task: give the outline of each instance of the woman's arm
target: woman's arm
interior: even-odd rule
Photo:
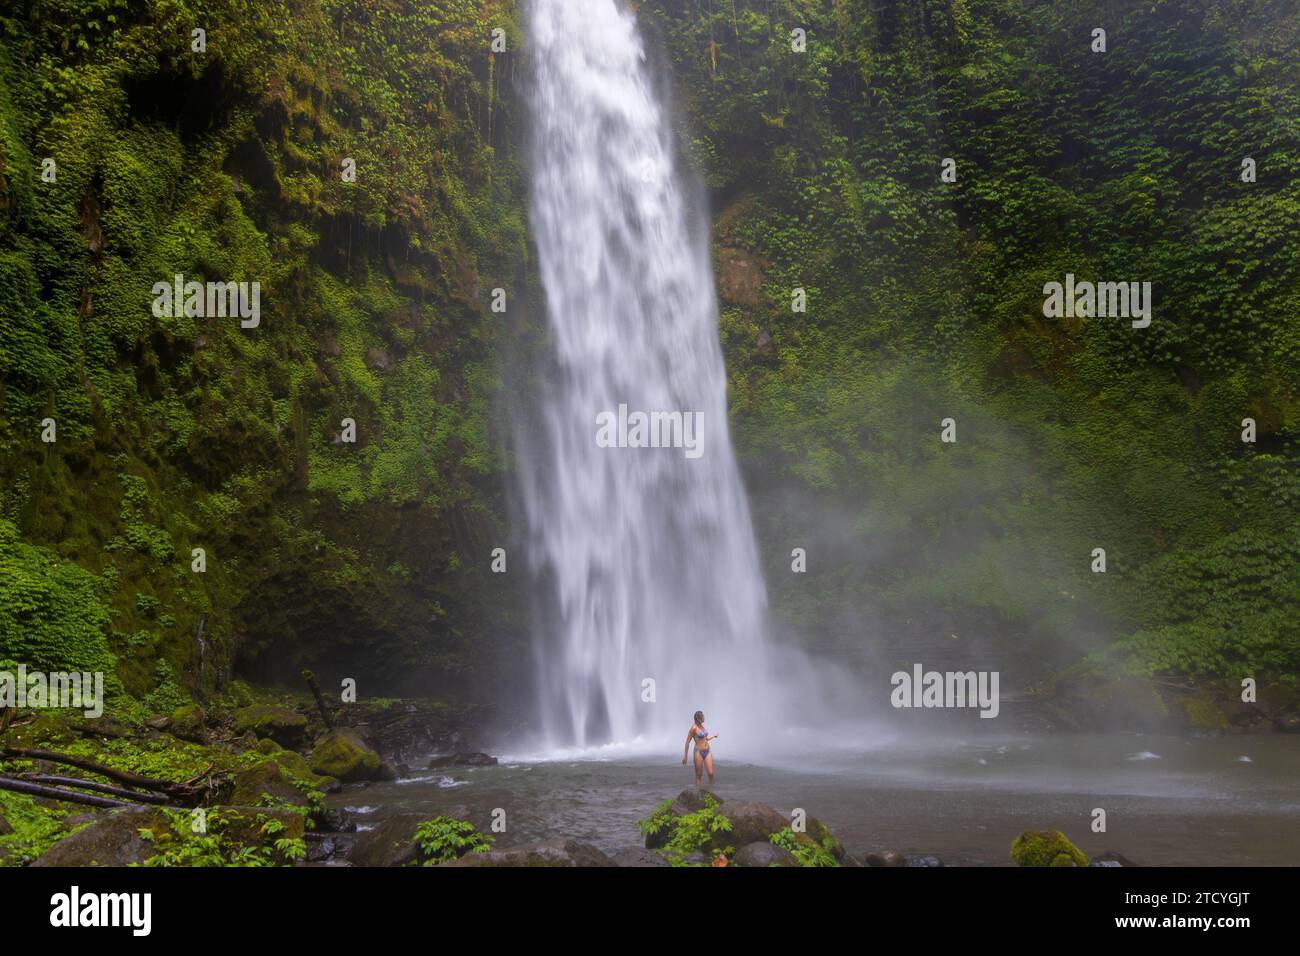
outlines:
[[[684,746],[682,762],[683,764],[687,762],[687,756],[694,731],[693,725],[692,727],[688,732]]]

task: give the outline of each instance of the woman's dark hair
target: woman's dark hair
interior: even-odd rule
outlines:
[[[696,711],[694,715],[694,721],[698,724],[702,723],[704,715],[703,711]]]

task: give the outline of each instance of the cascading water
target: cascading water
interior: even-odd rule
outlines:
[[[693,711],[702,708],[727,745],[751,738],[775,711],[765,633],[766,596],[746,501],[727,431],[725,371],[717,334],[717,309],[705,230],[688,226],[689,198],[675,167],[668,123],[654,92],[634,17],[614,0],[533,0],[529,13],[533,83],[533,159],[531,212],[556,366],[532,421],[518,436],[520,489],[531,561],[553,598],[555,620],[540,628],[537,652],[545,743],[581,747],[638,740],[658,746],[686,731]],[[702,454],[691,458],[683,447],[603,447],[598,444],[598,415],[618,416],[623,405],[628,415],[677,412],[698,418]]]

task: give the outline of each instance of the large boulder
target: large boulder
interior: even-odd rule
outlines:
[[[556,839],[502,850],[494,850],[482,853],[470,853],[442,866],[535,867],[609,867],[618,865],[614,860],[592,845],[570,839]]]
[[[734,801],[726,803],[721,812],[731,821],[732,827],[731,832],[719,834],[729,844],[739,847],[756,842],[767,842],[770,835],[780,832],[790,826],[790,820],[771,806],[757,802],[747,801]]]
[[[358,834],[348,853],[348,862],[354,866],[369,867],[391,867],[411,865],[423,861],[423,856],[415,840],[415,833],[420,825],[431,818],[430,813],[401,813],[383,819],[372,829]],[[468,820],[471,811],[460,805],[443,809],[432,815]]]
[[[196,705],[178,707],[171,715],[167,729],[173,735],[181,739],[203,744],[206,740],[205,720],[203,711]]]
[[[908,865],[906,857],[899,852],[887,849],[870,851],[864,857],[864,861],[868,867],[904,867]]]
[[[37,867],[74,867],[97,866],[120,867],[140,863],[157,852],[151,843],[139,835],[140,828],[161,832],[171,826],[170,820],[163,812],[154,808],[133,808],[117,810],[104,815],[86,827],[60,840],[29,865]]]
[[[1011,852],[1012,859],[1018,866],[1035,867],[1063,867],[1076,866],[1085,867],[1089,865],[1089,858],[1065,837],[1060,831],[1027,831],[1020,834],[1012,843]]]
[[[766,841],[756,841],[744,845],[735,855],[732,861],[733,865],[744,867],[799,866],[798,861],[790,852],[781,847]]]
[[[317,740],[311,754],[310,767],[317,774],[338,779],[345,782],[380,779],[382,774],[382,761],[378,753],[372,749],[356,731],[350,728],[343,727],[328,731]]]
[[[306,739],[307,717],[289,708],[267,705],[252,705],[235,711],[232,715],[235,729],[240,733],[250,733],[259,738],[269,738],[285,747],[293,748],[301,745]]]
[[[307,795],[295,786],[291,778],[274,758],[269,758],[248,769],[236,773],[233,778],[233,787],[228,803],[241,806],[258,806],[263,795],[268,795],[277,800],[297,806],[306,806],[309,802]]]

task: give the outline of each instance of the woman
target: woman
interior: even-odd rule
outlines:
[[[709,784],[712,788],[714,781],[714,763],[709,744],[711,740],[716,739],[718,735],[709,735],[703,725],[705,716],[701,710],[694,713],[694,722],[687,735],[682,761],[685,765],[690,744],[693,738],[695,742],[694,766],[696,787],[700,787],[702,770],[707,770]]]

